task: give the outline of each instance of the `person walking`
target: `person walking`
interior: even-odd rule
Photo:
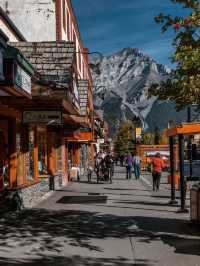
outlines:
[[[111,184],[112,182],[112,178],[113,174],[111,173],[113,173],[112,168],[114,162],[110,152],[107,152],[109,153],[105,156],[104,160],[106,168],[106,170],[108,174],[108,179]]]
[[[131,154],[132,153],[128,153],[128,154],[125,158],[126,172],[126,179],[131,179],[132,171],[133,162],[133,158]]]
[[[96,174],[97,178],[97,182],[98,184],[101,178],[102,180],[102,174],[103,176],[102,170],[103,160],[102,155],[102,151],[100,151],[97,155],[95,159],[94,170]]]
[[[136,154],[133,158],[133,164],[134,170],[135,178],[138,179],[140,178],[141,166],[141,160],[139,156],[137,155]]]
[[[161,157],[160,153],[157,153],[156,155],[151,161],[153,168],[152,174],[153,180],[153,191],[158,190],[159,190],[160,186],[160,182],[163,168],[164,168],[164,162],[161,158]]]
[[[87,174],[89,184],[91,181],[92,175],[94,168],[94,162],[91,160],[90,160],[87,165]]]
[[[120,161],[120,166],[123,167],[124,159],[124,155],[120,155],[120,159],[119,157]]]

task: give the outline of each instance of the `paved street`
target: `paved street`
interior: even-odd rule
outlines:
[[[83,180],[79,183],[75,182],[70,184],[67,188],[56,192],[34,209],[12,215],[8,214],[0,219],[0,265],[4,266],[11,265],[40,265],[45,266],[49,265],[60,266],[68,265],[73,266],[98,266],[102,265],[111,266],[128,266],[132,265],[149,266],[200,266],[200,230],[189,223],[189,215],[177,213],[178,207],[169,207],[166,203],[170,200],[164,191],[167,184],[162,184],[161,192],[157,194],[152,192],[150,186],[142,180],[125,180],[124,168],[117,167],[113,184],[96,184],[96,182],[89,184]],[[144,178],[150,181],[149,176],[144,176]]]

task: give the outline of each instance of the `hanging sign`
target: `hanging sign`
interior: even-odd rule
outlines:
[[[50,125],[61,125],[62,123],[62,112],[60,111],[24,111],[23,114],[23,123],[42,123]]]
[[[30,94],[31,94],[31,76],[24,71],[19,65],[17,65],[17,69],[15,78],[15,82],[17,86],[25,91]]]

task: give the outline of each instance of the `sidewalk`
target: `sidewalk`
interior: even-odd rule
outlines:
[[[189,223],[189,215],[177,213],[178,207],[172,207],[167,205],[169,198],[153,193],[150,187],[141,181],[131,180],[126,180],[124,168],[117,167],[113,184],[96,184],[96,178],[91,185],[83,180],[79,183],[74,182],[64,189],[56,192],[48,199],[44,201],[36,208],[17,214],[9,215],[0,219],[0,265],[5,266],[31,265],[36,266],[102,266],[130,266],[134,265],[147,266],[200,266],[200,232]]]

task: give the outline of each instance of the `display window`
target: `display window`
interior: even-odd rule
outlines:
[[[39,126],[37,129],[37,135],[38,153],[38,168],[39,176],[43,176],[48,174],[47,161],[47,136],[46,127]]]
[[[24,184],[25,181],[24,178],[25,180],[24,176],[25,178],[24,171],[24,160],[22,146],[23,148],[22,143],[22,135],[19,131],[16,135],[16,146],[17,162],[17,186],[20,186]]]
[[[27,173],[27,180],[29,181],[33,181],[34,179],[34,155],[35,137],[35,130],[34,126],[29,126],[28,131],[28,139],[27,152],[25,154],[25,165]]]
[[[57,151],[58,153],[58,169],[59,173],[62,173],[63,164],[62,161],[62,150],[61,139],[60,142],[59,142]]]

